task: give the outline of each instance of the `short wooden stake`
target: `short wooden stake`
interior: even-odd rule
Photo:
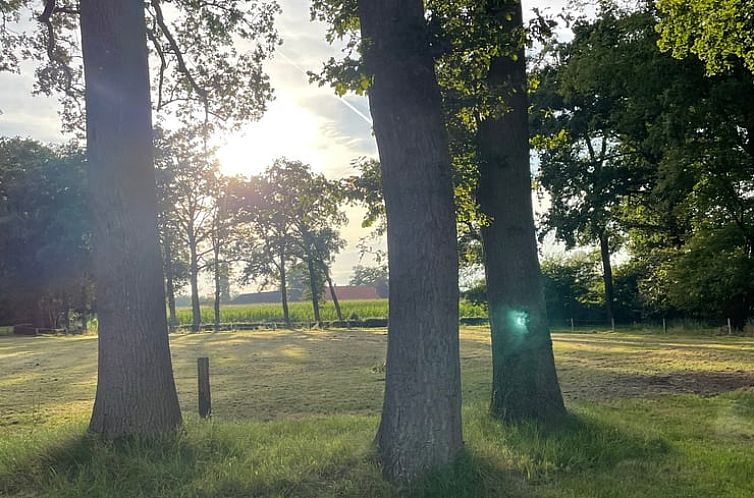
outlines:
[[[198,402],[199,414],[201,418],[207,418],[211,416],[211,396],[209,372],[209,357],[200,357],[197,362],[198,370]]]
[[[571,328],[572,333],[575,329],[574,323],[574,319],[572,318],[571,319],[570,318]]]
[[[611,330],[614,331],[615,331],[615,322],[614,318],[611,318]]]
[[[664,317],[662,321],[663,327],[663,333],[665,334],[667,333],[667,329],[666,320]]]
[[[728,331],[728,335],[732,335],[732,329],[731,320],[729,317],[727,320]]]

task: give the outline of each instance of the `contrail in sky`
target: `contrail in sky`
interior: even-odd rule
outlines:
[[[372,119],[345,99],[346,98],[332,94],[331,95],[336,98],[348,108],[361,118],[371,126],[373,125]],[[307,71],[301,67],[294,61],[278,49],[276,53],[280,55],[288,63],[308,77]]]

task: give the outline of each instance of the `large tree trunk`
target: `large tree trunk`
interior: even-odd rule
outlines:
[[[198,274],[199,272],[196,242],[191,238],[189,239],[190,261],[189,275],[191,296],[192,314],[192,331],[196,332],[200,330],[202,317],[201,316],[201,308],[198,289]]]
[[[320,292],[319,294],[320,289],[317,283],[317,277],[312,256],[308,253],[307,258],[307,264],[309,276],[311,297],[313,306],[314,320],[317,325],[321,325],[321,315],[319,306]]]
[[[152,133],[144,10],[143,3],[136,1],[83,0],[79,3],[86,84],[87,144],[90,199],[93,223],[94,261],[99,327],[98,381],[90,430],[110,439],[126,436],[150,437],[172,431],[181,424],[181,416],[174,381],[168,340],[162,265],[156,224],[157,202],[153,165]]]
[[[522,46],[517,58],[501,57],[493,61],[488,77],[490,87],[506,93],[507,112],[481,120],[478,132],[480,180],[477,195],[481,210],[490,218],[490,224],[482,228],[488,303],[492,335],[493,373],[490,411],[493,416],[506,420],[549,419],[561,416],[565,410],[555,368],[538,258],[533,213],[529,153],[528,104],[526,92],[525,54]],[[522,28],[521,3],[507,6],[507,12],[490,12],[509,26],[511,34]],[[503,20],[511,15],[511,21]]]
[[[462,449],[461,398],[458,326],[458,258],[450,155],[433,60],[428,51],[427,32],[422,0],[359,0],[359,10],[366,67],[373,77],[369,98],[381,163],[387,220],[390,290],[389,323],[384,404],[376,441],[384,475],[391,481],[400,481],[417,477],[432,469],[451,463]]]
[[[164,243],[165,265],[165,275],[167,299],[168,305],[169,317],[168,322],[171,329],[178,325],[175,297],[175,290],[172,253],[172,249],[169,242]]]
[[[614,289],[612,267],[610,257],[611,255],[608,235],[604,232],[602,232],[599,237],[600,247],[600,253],[603,270],[603,278],[605,293],[606,317],[610,325],[613,322],[614,318]]]
[[[290,319],[288,302],[286,274],[286,263],[285,252],[281,250],[280,257],[280,286],[281,298],[283,314],[283,318],[286,325],[290,325]]]

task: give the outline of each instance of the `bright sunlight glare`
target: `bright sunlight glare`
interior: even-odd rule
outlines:
[[[271,103],[267,112],[261,120],[244,126],[240,131],[230,136],[219,148],[218,155],[223,173],[227,175],[240,174],[246,176],[258,174],[271,165],[275,159],[283,157],[294,160],[301,160],[312,165],[313,169],[321,172],[326,161],[321,149],[318,138],[322,123],[320,118],[290,99],[280,99]]]

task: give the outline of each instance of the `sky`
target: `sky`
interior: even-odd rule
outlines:
[[[378,156],[370,122],[367,98],[354,96],[339,99],[330,88],[309,84],[305,71],[317,71],[325,61],[340,54],[339,47],[330,46],[324,38],[325,25],[309,20],[309,0],[279,0],[282,10],[276,22],[283,44],[273,58],[266,63],[266,69],[276,94],[263,118],[257,122],[247,124],[234,134],[220,137],[219,159],[224,173],[248,175],[258,173],[280,156],[301,161],[332,179],[355,174],[349,162],[363,156]],[[47,142],[58,142],[66,139],[60,132],[59,107],[56,99],[33,95],[33,67],[25,64],[20,75],[0,73],[0,135],[30,137]],[[346,248],[338,255],[333,266],[333,278],[338,285],[347,285],[354,266],[360,263],[359,251],[356,246],[360,238],[368,235],[369,230],[361,227],[362,208],[347,207],[349,222],[341,234],[347,242]],[[524,8],[527,13],[534,7],[558,12],[568,0],[524,0]]]

